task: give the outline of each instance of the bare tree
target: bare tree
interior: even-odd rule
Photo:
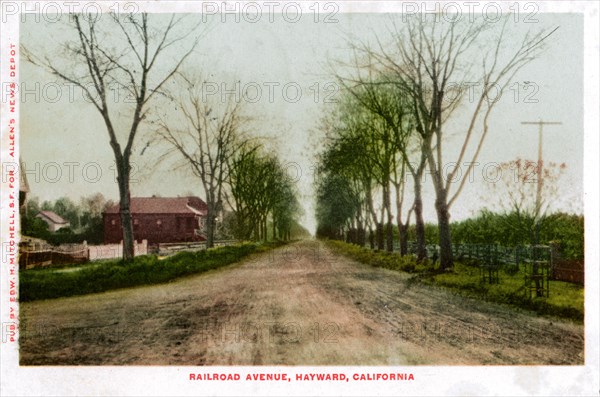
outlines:
[[[201,79],[191,79],[182,75],[182,85],[186,88],[176,101],[179,111],[176,115],[179,120],[162,117],[158,123],[157,134],[170,145],[171,149],[165,155],[176,153],[180,155],[196,176],[200,178],[206,196],[207,210],[207,220],[205,224],[205,234],[208,248],[214,247],[215,223],[216,218],[223,207],[224,190],[228,175],[228,166],[230,159],[242,143],[240,139],[242,118],[240,103],[230,99],[227,103],[211,103],[202,98],[202,88]]]
[[[489,191],[486,199],[492,206],[505,211],[511,228],[518,231],[518,235],[527,236],[526,241],[520,242],[535,245],[540,243],[540,229],[548,218],[552,205],[558,197],[558,182],[565,171],[567,164],[550,162],[545,164],[537,161],[521,159],[510,161],[499,164],[496,175],[490,175],[487,184]],[[538,189],[540,176],[544,178],[544,184]]]
[[[44,68],[56,76],[82,89],[103,119],[115,158],[119,193],[120,214],[123,233],[123,260],[131,260],[134,255],[134,240],[130,204],[130,178],[132,149],[141,123],[147,116],[149,101],[159,93],[167,81],[172,78],[197,45],[197,37],[182,51],[177,45],[197,30],[193,26],[178,33],[176,27],[180,25],[183,17],[171,16],[165,24],[158,23],[153,27],[149,22],[150,18],[147,13],[124,15],[103,14],[102,18],[75,14],[69,16],[77,38],[64,43],[65,58],[73,61],[59,66],[56,57],[39,56],[23,47],[23,52],[29,61]],[[129,112],[129,127],[120,132],[116,116],[111,107],[111,101],[116,96],[125,103],[119,103],[117,115]]]
[[[533,34],[527,33],[517,45],[506,51],[506,29],[508,17],[501,23],[491,24],[484,20],[448,22],[429,21],[419,16],[403,16],[404,20],[401,27],[395,25],[391,33],[392,45],[388,46],[379,41],[376,48],[362,43],[356,47],[374,60],[374,66],[384,71],[386,76],[394,76],[392,83],[399,85],[412,97],[417,129],[421,135],[422,143],[421,147],[431,174],[436,197],[435,203],[440,239],[440,264],[442,269],[450,269],[453,265],[450,226],[450,208],[459,196],[468,178],[457,178],[460,167],[456,166],[446,175],[442,175],[445,169],[444,156],[448,154],[444,144],[447,137],[446,123],[460,105],[464,104],[465,94],[468,90],[466,83],[476,81],[482,87],[480,94],[475,96],[474,106],[470,107],[467,125],[460,137],[462,141],[461,148],[453,164],[469,163],[466,174],[470,173],[475,164],[489,130],[489,117],[498,101],[490,98],[501,96],[517,71],[537,57],[542,49],[545,39],[553,32],[543,31]],[[479,75],[473,73],[473,69],[480,69]],[[493,24],[500,29],[492,29]]]

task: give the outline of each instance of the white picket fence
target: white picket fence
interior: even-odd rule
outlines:
[[[88,257],[90,261],[105,259],[115,259],[122,258],[123,252],[123,246],[122,242],[119,244],[95,245],[88,245]],[[141,243],[135,242],[134,245],[134,256],[147,255],[148,253],[148,241],[143,239]]]
[[[31,244],[27,247],[20,248],[25,268],[44,266],[49,266],[53,264],[52,258],[53,254],[61,254],[73,256],[85,261],[93,261],[111,259],[118,259],[122,258],[123,252],[123,244],[88,245],[85,241],[81,244],[64,244],[58,247],[53,247],[49,245],[39,245],[35,246]],[[182,243],[162,243],[158,245],[157,253],[162,256],[167,256],[178,252],[187,251],[198,251],[206,249],[206,242],[184,242]],[[134,242],[134,256],[148,255],[148,241]],[[238,243],[238,240],[220,240],[214,242],[214,247],[226,246]],[[72,262],[61,262],[65,260],[62,256],[58,260],[57,264],[68,263]]]
[[[206,241],[200,242],[192,242],[170,243],[162,243],[158,244],[158,254],[162,256],[167,256],[178,252],[187,251],[198,251],[206,249]],[[235,244],[239,241],[236,240],[219,240],[214,242],[214,247],[226,246]]]

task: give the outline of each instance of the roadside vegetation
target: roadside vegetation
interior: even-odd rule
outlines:
[[[452,224],[452,232],[455,243],[496,244],[501,244],[507,246],[527,245],[528,241],[528,228],[524,226],[523,216],[516,212],[504,213],[496,213],[488,211],[482,211],[478,216]],[[555,243],[560,246],[562,257],[566,259],[584,260],[584,217],[580,215],[563,213],[554,213],[546,216],[540,228],[538,240],[540,244],[547,244]]]
[[[482,210],[476,216],[463,220],[451,223],[451,231],[453,243],[466,244],[498,244],[503,246],[512,247],[530,244],[530,234],[526,222],[533,221],[516,212],[494,212],[487,210]],[[558,212],[546,216],[540,228],[539,235],[539,243],[544,245],[555,244],[560,247],[561,259],[584,261],[584,217],[581,215]],[[424,228],[425,240],[426,244],[436,244],[439,238],[437,224],[426,223]],[[411,225],[408,230],[408,241],[416,241],[415,227]],[[396,232],[393,239],[397,239]]]
[[[482,280],[479,269],[476,264],[474,266],[456,261],[455,266],[452,271],[441,271],[438,265],[428,260],[418,261],[414,256],[402,256],[398,254],[384,251],[376,251],[345,242],[328,240],[327,245],[337,253],[371,266],[410,273],[414,277],[410,280],[448,289],[461,295],[498,303],[507,304],[524,309],[534,311],[539,314],[566,318],[579,323],[583,321],[584,315],[584,287],[575,284],[554,280],[550,281],[550,296],[543,300],[534,298],[530,299],[524,286],[523,274],[519,272],[512,272],[504,269],[500,271],[500,282],[496,284],[490,284]]]
[[[132,262],[126,262],[122,260],[95,262],[83,265],[79,268],[47,269],[33,269],[20,272],[20,302],[63,297],[101,292],[116,289],[168,282],[179,277],[197,274],[229,265],[237,262],[251,254],[264,252],[285,244],[277,241],[266,243],[245,243],[194,252],[181,252],[163,259],[155,255],[150,255],[135,257]]]
[[[37,197],[28,198],[21,213],[21,235],[42,239],[53,245],[87,242],[91,244],[103,244],[103,225],[102,212],[115,203],[111,200],[107,200],[101,193],[94,193],[80,199],[78,203],[65,196],[53,201],[46,200],[42,201]],[[54,232],[48,231],[48,223],[35,216],[41,211],[51,211],[68,221],[70,226]]]

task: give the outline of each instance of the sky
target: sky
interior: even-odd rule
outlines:
[[[277,17],[273,23],[263,17],[257,24],[230,16],[223,22],[219,17],[205,22],[197,15],[189,15],[181,27],[187,29],[196,25],[203,34],[198,47],[184,66],[184,70],[202,77],[210,88],[218,87],[211,101],[232,89],[241,94],[245,114],[252,119],[245,127],[251,133],[264,137],[267,149],[277,153],[296,182],[305,212],[302,222],[309,230],[314,231],[313,171],[317,154],[324,144],[319,122],[340,95],[331,72],[331,61],[349,57],[347,39],[353,37],[372,42],[375,36],[387,40],[392,16],[383,14],[337,14],[335,23],[316,22],[306,15],[296,24]],[[451,210],[453,220],[460,220],[475,214],[490,202],[490,194],[482,177],[486,165],[522,158],[536,160],[538,140],[537,127],[522,125],[521,121],[561,121],[561,125],[545,127],[543,141],[544,160],[567,164],[555,208],[582,213],[583,176],[583,17],[573,14],[537,14],[538,24],[512,24],[508,44],[513,45],[526,30],[560,27],[551,37],[546,51],[517,74],[511,87],[500,99],[490,119],[490,131],[478,160],[480,164]],[[66,196],[76,200],[99,191],[111,199],[118,199],[118,190],[114,179],[113,156],[104,124],[95,108],[83,99],[79,91],[73,90],[42,69],[22,59],[20,71],[22,84],[29,94],[22,95],[21,126],[21,158],[25,162],[32,195],[46,201]],[[203,197],[200,181],[185,168],[175,168],[172,161],[157,161],[167,148],[155,139],[151,125],[143,124],[134,148],[132,196],[172,196],[194,194]],[[30,19],[21,24],[21,44],[36,54],[46,54],[58,67],[73,67],[70,60],[63,57],[59,47],[73,35],[65,23],[50,23]],[[466,129],[467,102],[449,124],[446,163],[455,160],[462,132]],[[425,219],[435,221],[431,180],[425,181]],[[126,106],[119,102],[113,106],[120,128],[125,130],[128,111]],[[152,106],[152,112],[167,114],[178,109],[158,100]],[[157,69],[167,68],[184,47],[184,43],[166,56]],[[537,90],[525,89],[525,82],[533,82]],[[487,43],[478,43],[484,50]]]

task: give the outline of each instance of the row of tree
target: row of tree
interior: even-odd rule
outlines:
[[[302,209],[297,198],[297,192],[291,178],[287,174],[285,169],[277,157],[264,153],[260,146],[253,144],[249,142],[241,147],[229,163],[230,171],[230,194],[227,199],[231,207],[235,209],[236,216],[234,229],[239,238],[245,239],[266,240],[268,236],[268,215],[271,214],[272,237],[287,240],[291,238],[292,230]]]
[[[121,223],[123,230],[123,259],[132,260],[134,240],[130,200],[131,160],[134,146],[142,124],[154,131],[161,142],[167,142],[169,148],[163,156],[175,155],[188,166],[199,179],[205,192],[208,211],[206,226],[207,247],[213,246],[217,218],[223,211],[225,202],[232,203],[237,225],[236,233],[243,238],[266,239],[267,217],[271,219],[274,235],[289,239],[291,227],[300,213],[295,190],[286,177],[281,164],[276,158],[262,154],[260,144],[246,137],[242,130],[244,120],[238,103],[207,103],[202,96],[202,80],[189,73],[182,73],[184,62],[196,49],[200,41],[199,24],[181,15],[149,15],[145,13],[130,14],[108,14],[109,18],[94,19],[81,15],[69,15],[65,23],[71,26],[72,36],[64,41],[62,48],[64,57],[51,56],[22,48],[22,52],[29,61],[43,68],[60,79],[81,88],[104,122],[116,165]],[[255,173],[261,177],[254,181]]]
[[[180,74],[175,80],[179,91],[170,96],[170,101],[176,104],[177,111],[158,115],[155,123],[157,136],[161,142],[167,142],[169,149],[162,156],[163,160],[172,156],[183,166],[189,168],[202,184],[207,204],[207,220],[205,228],[208,248],[213,246],[217,217],[225,209],[233,211],[234,221],[229,221],[232,234],[238,239],[264,241],[270,238],[291,239],[291,227],[301,214],[301,208],[297,199],[297,192],[281,161],[274,154],[267,154],[261,139],[246,133],[251,120],[245,116],[241,104],[231,99],[225,102],[204,98],[202,90],[202,79]],[[271,235],[267,230],[269,220],[272,226]]]
[[[54,201],[47,201],[40,202],[39,198],[35,197],[28,199],[21,215],[21,231],[23,235],[45,239],[51,243],[72,242],[80,242],[84,240],[96,244],[102,243],[103,237],[103,223],[102,212],[115,203],[107,199],[100,193],[95,193],[80,199],[79,204],[67,197],[62,197]],[[52,211],[68,221],[70,226],[59,230],[60,236],[56,236],[49,232],[47,223],[38,217],[39,212],[45,210]]]
[[[393,222],[398,226],[401,253],[406,254],[409,222],[414,213],[419,260],[425,256],[422,184],[425,169],[430,174],[435,195],[434,206],[437,214],[441,269],[453,267],[450,213],[468,178],[459,178],[459,167],[447,167],[446,164],[470,164],[463,175],[468,175],[476,162],[489,130],[488,120],[497,102],[491,98],[502,94],[517,71],[536,57],[550,33],[543,31],[533,34],[528,33],[520,40],[507,45],[506,32],[509,20],[499,24],[490,24],[483,20],[450,22],[405,16],[401,25],[394,25],[389,37],[375,39],[376,45],[356,41],[350,43],[353,51],[350,62],[339,62],[334,73],[343,89],[343,96],[332,113],[323,123],[327,144],[319,159],[320,165],[316,181],[318,234],[333,237],[348,233],[353,241],[364,245],[367,238],[380,249],[393,250]],[[461,123],[460,132],[451,136],[459,145],[459,151],[447,150],[450,122]],[[479,83],[480,91],[475,93],[459,82],[475,82]],[[411,187],[412,199],[406,195]]]
[[[28,199],[24,210],[25,216],[34,217],[41,211],[52,211],[68,221],[71,229],[75,232],[79,232],[102,219],[102,212],[115,203],[111,200],[107,200],[102,193],[96,193],[82,197],[78,203],[67,197],[62,197],[52,201],[45,200],[41,203],[39,198],[35,197]]]

